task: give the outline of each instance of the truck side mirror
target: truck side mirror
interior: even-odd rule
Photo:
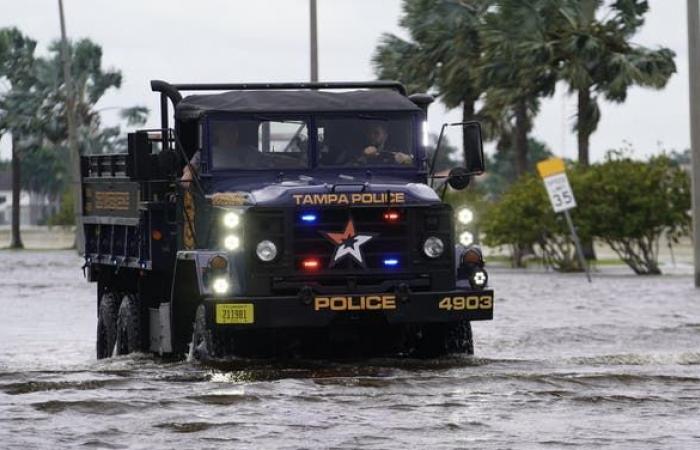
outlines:
[[[464,122],[463,127],[464,157],[465,167],[468,173],[472,175],[481,175],[485,170],[481,125],[477,122]]]
[[[462,135],[464,166],[452,169],[447,178],[447,183],[454,189],[460,190],[467,187],[471,176],[482,174],[485,169],[481,128],[479,122],[460,122],[456,123],[447,123],[443,124],[437,143],[435,152],[432,157],[429,167],[429,174],[434,180],[438,155],[443,146],[448,147],[450,146],[443,143],[446,142],[446,130],[451,127],[462,127]]]

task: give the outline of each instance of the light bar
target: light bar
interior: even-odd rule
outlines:
[[[384,259],[384,265],[388,267],[393,267],[398,266],[399,262],[398,259],[394,258],[387,258],[389,259]]]

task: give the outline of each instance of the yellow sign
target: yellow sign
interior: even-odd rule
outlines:
[[[565,172],[565,165],[563,159],[559,158],[550,158],[542,161],[537,164],[537,168],[540,175],[543,178],[549,177],[549,176]]]
[[[384,192],[380,193],[357,193],[347,194],[343,193],[337,194],[298,194],[292,195],[295,201],[297,206],[314,205],[339,205],[362,204],[400,204],[405,203],[405,194],[400,192],[396,193],[389,193]]]
[[[215,311],[215,320],[217,324],[250,324],[254,323],[254,304],[217,304]]]
[[[368,295],[364,296],[343,296],[321,297],[315,297],[314,306],[315,311],[325,310],[338,311],[351,311],[374,310],[392,310],[396,309],[396,299],[395,295]]]

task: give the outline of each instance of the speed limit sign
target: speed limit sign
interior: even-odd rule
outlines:
[[[561,174],[552,175],[544,178],[544,183],[551,203],[553,208],[556,213],[562,212],[576,207],[575,199],[567,177],[565,173],[559,173]]]
[[[576,207],[576,203],[575,198],[566,174],[563,160],[556,158],[552,158],[538,163],[538,170],[543,179],[551,204],[555,212],[559,213]]]
[[[564,161],[559,158],[551,158],[537,163],[538,171],[544,182],[550,201],[555,213],[563,213],[570,230],[575,245],[578,258],[582,268],[584,268],[589,282],[591,281],[589,269],[584,258],[582,248],[571,217],[569,210],[576,207],[576,203],[574,195],[566,174]]]

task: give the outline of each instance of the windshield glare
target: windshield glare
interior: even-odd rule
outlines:
[[[213,169],[285,169],[304,168],[308,167],[308,127],[304,121],[296,120],[239,120],[235,121],[213,120],[209,123],[210,145],[210,150]]]
[[[306,121],[290,119],[254,120],[217,120],[209,121],[209,145],[213,169],[303,169],[309,167],[309,125]],[[414,165],[414,147],[411,117],[352,116],[348,117],[322,117],[315,120],[317,141],[318,167],[406,167]]]

